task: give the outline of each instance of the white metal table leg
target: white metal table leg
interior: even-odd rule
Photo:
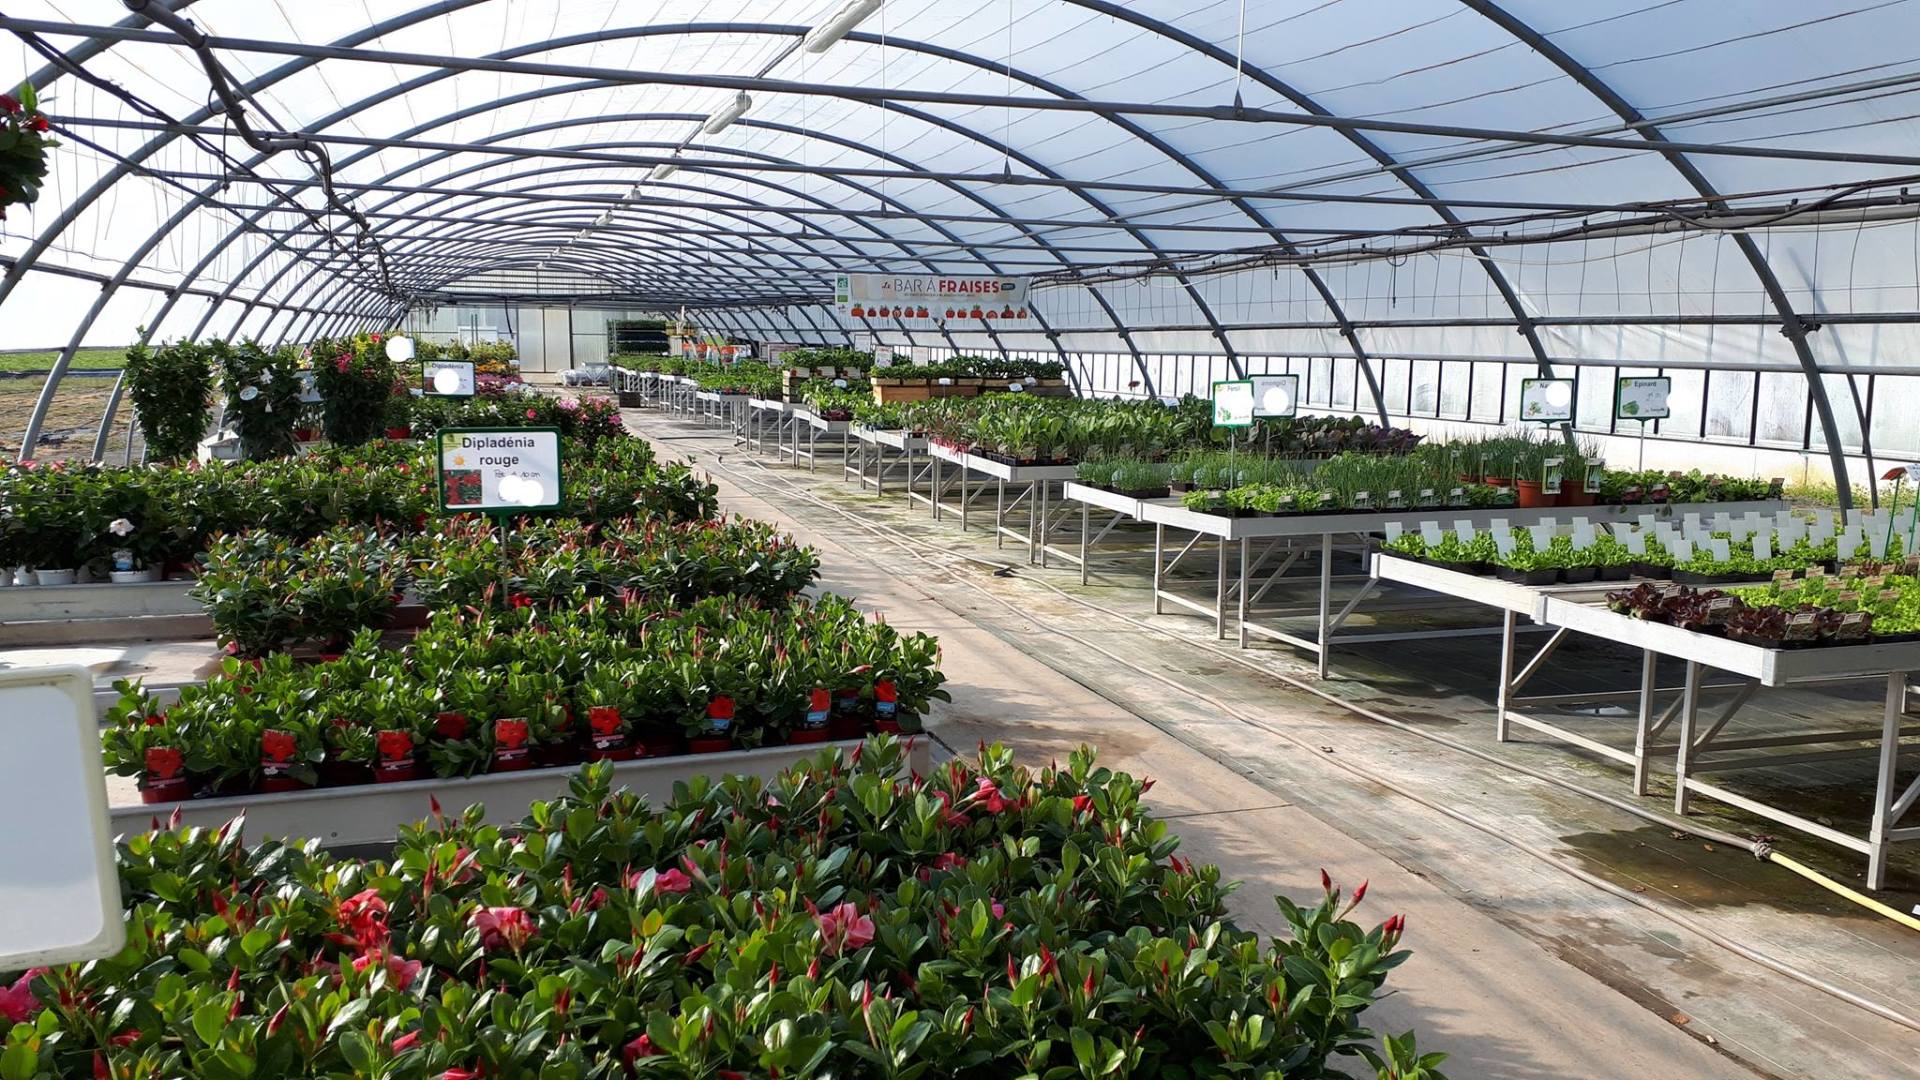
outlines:
[[[1327,679],[1329,668],[1330,608],[1332,580],[1332,561],[1334,538],[1332,534],[1322,534],[1321,541],[1317,640],[1319,647],[1317,662],[1317,674],[1320,679]]]
[[[1517,614],[1511,610],[1502,610],[1499,676],[1495,732],[1497,742],[1509,741],[1510,712],[1512,706]]]
[[[1688,660],[1686,664],[1680,720],[1679,745],[1676,758],[1675,794],[1674,805],[1676,814],[1685,814],[1688,808],[1689,792],[1686,783],[1691,769],[1696,721],[1698,717],[1702,667],[1697,661]]]
[[[1079,548],[1081,585],[1085,586],[1089,584],[1089,570],[1088,566],[1090,521],[1090,504],[1082,501],[1080,516],[1081,521],[1080,544]]]
[[[1154,558],[1152,588],[1153,597],[1152,614],[1157,615],[1162,614],[1162,605],[1161,596],[1163,577],[1162,561],[1164,556],[1164,524],[1156,523],[1154,529]]]
[[[1239,586],[1237,594],[1236,621],[1239,647],[1243,649],[1248,647],[1248,630],[1247,626],[1249,597],[1249,555],[1250,541],[1244,537],[1239,541]]]
[[[1884,887],[1890,843],[1887,834],[1894,824],[1895,801],[1899,796],[1896,781],[1902,725],[1907,693],[1907,674],[1903,672],[1889,673],[1884,710],[1882,740],[1879,753],[1874,809],[1869,836],[1867,887],[1876,891]]]
[[[1648,794],[1649,755],[1652,739],[1653,714],[1657,684],[1658,654],[1650,650],[1643,650],[1643,658],[1635,739],[1633,785],[1634,794],[1642,796]]]

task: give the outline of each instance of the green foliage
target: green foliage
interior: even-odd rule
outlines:
[[[382,436],[387,426],[390,398],[406,394],[407,384],[385,352],[385,335],[370,332],[347,339],[317,341],[311,346],[312,368],[321,401],[322,428],[328,440],[341,447],[356,447]]]
[[[161,462],[192,458],[199,442],[207,433],[210,423],[214,364],[206,346],[184,341],[155,347],[141,342],[128,350],[125,371],[127,392],[143,435],[148,459]]]
[[[301,418],[298,350],[290,346],[270,351],[250,341],[238,344],[210,343],[206,347],[218,362],[225,401],[225,421],[240,437],[243,456],[252,460],[289,456],[295,449],[293,430]]]
[[[1289,932],[1269,943],[1225,918],[1230,885],[1215,868],[1181,860],[1169,828],[1142,810],[1143,782],[1099,768],[1086,750],[1059,767],[1029,772],[997,746],[923,776],[909,775],[901,745],[879,739],[855,754],[826,753],[772,779],[695,779],[658,810],[613,788],[610,769],[590,768],[513,830],[486,824],[478,808],[406,829],[388,861],[348,860],[274,841],[249,849],[238,829],[178,829],[128,837],[119,853],[129,944],[117,957],[35,973],[25,988],[42,1005],[7,1035],[6,1055],[45,1075],[91,1075],[96,1053],[116,1076],[437,1076],[709,1077],[726,1076],[955,1078],[1046,1077],[1339,1077],[1358,1056],[1382,1076],[1439,1080],[1437,1055],[1417,1055],[1411,1035],[1380,1042],[1362,1019],[1406,953],[1400,917],[1367,928],[1349,920],[1360,899],[1311,886],[1307,903],[1280,900]]]
[[[45,116],[41,114],[36,90],[30,82],[23,82],[14,95],[0,95],[0,219],[5,219],[4,208],[10,205],[31,206],[36,202],[48,172],[48,151],[62,144],[47,134],[49,125]]]

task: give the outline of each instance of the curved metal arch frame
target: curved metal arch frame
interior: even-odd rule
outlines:
[[[1718,190],[1683,152],[1658,145],[1668,142],[1663,132],[1611,86],[1545,36],[1491,0],[1459,0],[1466,7],[1530,47],[1599,100],[1641,135],[1664,160],[1702,196],[1718,200]],[[1735,232],[1734,239],[1783,323],[1781,333],[1791,342],[1808,384],[1808,392],[1825,437],[1841,509],[1852,509],[1851,483],[1832,405],[1826,393],[1818,362],[1805,338],[1816,328],[1798,313],[1764,255],[1745,232]],[[1871,462],[1868,426],[1862,415],[1862,447]],[[1873,504],[1877,507],[1877,484],[1869,483]]]

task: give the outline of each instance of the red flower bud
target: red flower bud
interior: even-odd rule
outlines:
[[[1332,890],[1332,884],[1330,876],[1324,868],[1320,870],[1320,877],[1323,891],[1330,893]]]

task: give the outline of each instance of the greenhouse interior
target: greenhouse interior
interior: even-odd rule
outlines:
[[[1470,1080],[1920,1077],[1920,191],[1920,6],[1905,0],[996,0],[958,7],[927,0],[22,0],[0,6],[13,71],[0,81],[0,715],[0,1080],[655,1078]]]

